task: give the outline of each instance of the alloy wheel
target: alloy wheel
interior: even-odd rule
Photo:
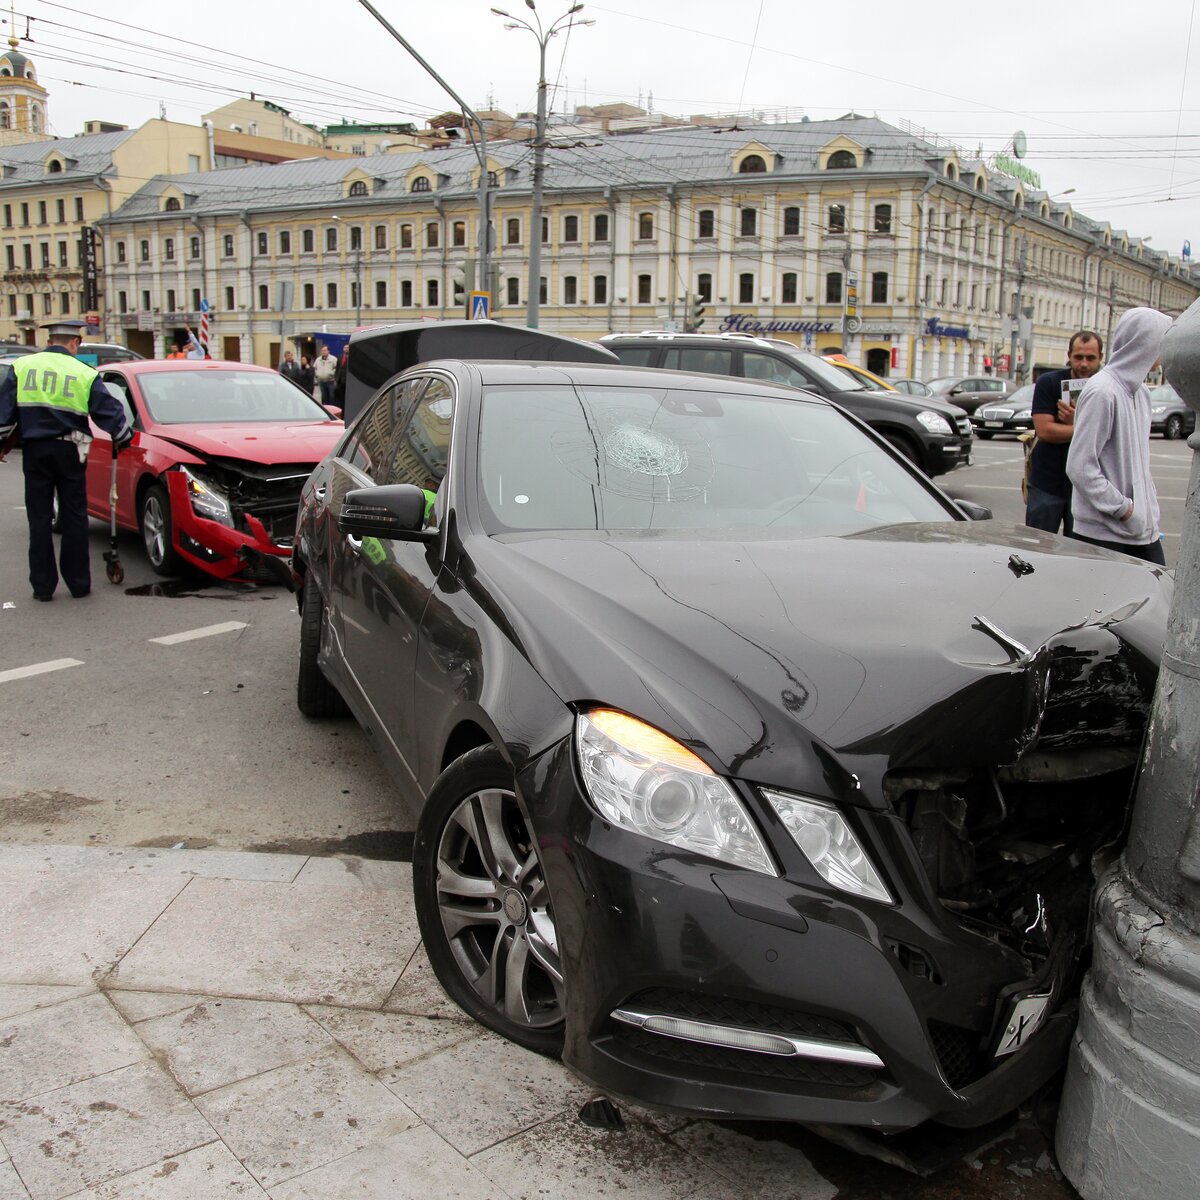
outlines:
[[[146,500],[143,516],[143,536],[147,554],[153,566],[160,566],[164,560],[166,548],[166,524],[165,515],[158,497],[152,494]]]

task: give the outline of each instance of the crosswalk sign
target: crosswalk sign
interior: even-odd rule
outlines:
[[[468,311],[470,320],[486,320],[490,318],[490,292],[472,291],[469,295],[469,302]]]

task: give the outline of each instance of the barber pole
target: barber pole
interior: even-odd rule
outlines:
[[[201,307],[199,341],[206,357],[209,357],[209,316],[210,308],[208,300],[201,300]]]

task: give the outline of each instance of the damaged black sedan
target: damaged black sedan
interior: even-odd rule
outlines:
[[[293,563],[303,580],[298,705],[310,717],[350,710],[367,729],[420,815],[414,857],[416,904],[429,959],[446,990],[471,1016],[523,1045],[554,1054],[606,1092],[679,1112],[904,1130],[926,1121],[977,1127],[1012,1109],[1053,1075],[1065,1057],[1085,955],[1094,856],[1120,842],[1163,638],[1171,584],[1162,570],[1079,543],[966,514],[863,425],[828,402],[761,383],[616,367],[445,361],[415,368],[386,385],[304,486]]]

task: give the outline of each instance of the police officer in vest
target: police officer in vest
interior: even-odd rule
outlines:
[[[49,344],[45,350],[18,358],[0,385],[0,445],[15,426],[20,434],[25,484],[25,502],[30,534],[30,579],[35,600],[51,601],[58,582],[52,535],[53,498],[57,491],[62,534],[60,560],[61,574],[73,598],[88,596],[91,586],[88,535],[86,459],[91,440],[89,416],[112,437],[114,455],[134,439],[121,404],[101,382],[97,370],[77,360],[84,322],[60,321],[46,326]]]

